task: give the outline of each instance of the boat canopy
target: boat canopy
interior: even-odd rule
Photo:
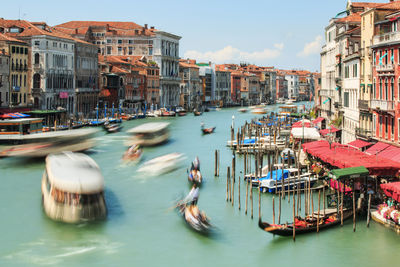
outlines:
[[[312,121],[313,124],[317,124],[323,121],[324,120],[326,119],[322,117],[319,117]]]
[[[273,170],[272,173],[272,179],[271,176],[271,172],[267,172],[269,173],[264,177],[263,176],[260,180],[266,179],[270,179],[279,181],[282,180],[282,169],[277,169],[279,170]],[[285,179],[288,178],[289,174],[289,170],[285,169],[283,171],[283,176]]]
[[[368,168],[367,170],[364,166],[360,166],[358,167],[354,167],[339,169],[335,169],[331,171],[330,170],[329,177],[336,180],[342,180],[355,178],[362,177],[366,177],[369,173]]]
[[[81,153],[64,152],[60,154],[52,154],[46,157],[46,167],[49,181],[57,189],[65,192],[81,194],[90,194],[102,192],[104,189],[104,179],[100,171],[99,167],[93,159],[86,155]]]
[[[133,128],[127,131],[127,132],[132,134],[143,133],[151,133],[160,131],[168,127],[169,123],[165,122],[153,122],[149,123],[146,123]]]
[[[391,182],[393,183],[381,184],[380,186],[383,190],[386,196],[393,198],[395,201],[400,202],[400,182]]]
[[[331,165],[339,168],[343,168],[363,166],[369,170],[370,175],[385,176],[396,176],[400,170],[400,163],[382,157],[369,155],[351,147],[335,143],[330,144],[325,140],[316,141],[307,143],[302,145],[304,151],[309,154]]]

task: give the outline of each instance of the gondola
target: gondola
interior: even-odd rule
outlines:
[[[178,116],[186,116],[186,112],[184,111],[181,111],[177,112]]]
[[[192,183],[195,183],[199,185],[201,184],[203,179],[202,180],[202,175],[200,171],[201,170],[197,170],[193,169],[189,172],[188,179],[188,181]]]
[[[192,204],[191,205],[184,203],[178,203],[177,208],[178,211],[185,221],[188,226],[197,232],[206,235],[210,234],[212,230],[212,226],[209,221],[209,220],[204,212],[199,210],[197,206]]]
[[[259,223],[259,227],[263,230],[270,233],[282,236],[293,236],[293,224],[270,224],[266,222],[262,222],[260,217]],[[313,232],[317,232],[317,216],[314,212],[314,216],[311,221],[309,220],[305,221],[305,220],[299,217],[295,217],[295,223],[296,227],[295,231],[296,235],[301,234]],[[320,212],[320,221],[319,230],[321,230],[332,227],[341,223],[341,216],[337,216],[337,212],[332,213],[323,217],[323,212]],[[351,217],[353,214],[352,210],[344,210],[343,213],[343,221]]]
[[[202,114],[202,112],[198,111],[194,111],[193,114],[194,112],[194,116],[201,116]]]
[[[136,162],[138,162],[142,156],[143,152],[139,145],[132,145],[124,154],[122,159],[125,161]]]
[[[216,127],[212,127],[210,128],[203,128],[202,131],[203,134],[209,134],[213,133]]]

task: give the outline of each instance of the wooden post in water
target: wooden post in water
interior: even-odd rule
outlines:
[[[252,184],[250,187],[250,194],[251,208],[251,219],[253,219],[253,195]]]
[[[259,187],[258,190],[258,204],[259,208],[258,212],[259,216],[259,220],[261,220],[261,191]]]
[[[285,182],[284,173],[283,164],[281,166],[282,182],[281,181],[282,185],[281,190],[282,194],[282,198],[285,199]],[[283,163],[283,157],[281,157],[281,162]]]
[[[353,232],[357,231],[356,230],[356,212],[355,205],[356,207],[355,202],[355,198],[354,183],[353,185]]]
[[[281,212],[281,205],[282,197],[282,193],[280,190],[279,197],[279,207],[278,220],[278,224],[280,224]]]
[[[319,232],[319,228],[320,216],[320,201],[321,193],[319,189],[318,191],[318,207],[317,222],[317,233]]]
[[[275,224],[275,198],[273,195],[272,202],[272,210],[273,220],[273,224]]]
[[[215,152],[215,171],[214,176],[217,176],[217,171],[218,159],[217,161],[218,153],[216,149]]]
[[[230,200],[229,199],[229,186],[230,172],[230,168],[228,165],[227,169],[227,173],[226,188],[226,201]]]
[[[246,193],[245,208],[245,213],[247,216],[248,201],[248,196],[249,182],[249,178],[246,182]]]
[[[367,222],[367,227],[369,227],[370,218],[370,214],[371,200],[371,194],[367,194],[369,195],[368,200],[368,207]]]
[[[296,230],[295,225],[295,198],[293,193],[293,241],[295,241],[295,228]]]
[[[307,177],[309,178],[308,181],[308,205],[312,204],[310,205],[312,205],[312,210],[310,211],[311,206],[310,208],[310,206],[306,207],[308,208],[308,213],[310,214],[311,211],[311,214],[314,212],[313,207],[313,201],[311,189],[311,184],[310,175]]]
[[[220,150],[218,150],[218,158],[217,165],[218,163],[217,175],[219,178],[220,168]]]
[[[238,180],[238,208],[240,211],[241,207],[241,193],[240,186],[241,182],[240,179],[241,179],[239,175]]]
[[[311,194],[311,215],[315,214],[314,213],[314,208],[313,195],[312,190],[310,196]]]
[[[232,177],[231,181],[232,179],[231,190],[231,198],[232,206],[234,206],[234,194],[235,178],[235,153],[233,153],[232,162]]]

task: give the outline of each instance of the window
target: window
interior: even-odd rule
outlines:
[[[394,97],[394,78],[391,78],[391,86],[390,84],[391,90],[391,99],[393,102],[395,98]]]
[[[111,44],[112,42],[112,40],[110,39],[108,39],[106,40],[107,44]]]
[[[391,64],[394,64],[394,49],[391,49]]]
[[[53,47],[57,47],[57,42],[53,42]]]
[[[382,99],[382,78],[380,78],[379,83],[379,99]]]
[[[349,107],[349,92],[344,92],[344,107]]]
[[[153,48],[150,47],[149,50],[149,55],[153,55]]]
[[[391,131],[392,139],[394,137],[394,133],[395,123],[394,117],[391,117]]]
[[[388,50],[385,50],[384,59],[384,64],[387,65],[388,63]]]
[[[129,44],[133,44],[134,42],[135,41],[131,39],[129,40],[128,41]]]
[[[34,41],[34,45],[36,46],[40,46],[40,41]]]
[[[122,44],[122,39],[118,39],[118,44]]]
[[[382,130],[383,124],[382,121],[383,123],[382,119],[383,121],[382,116],[379,116],[379,134],[381,135],[383,132],[383,128]]]
[[[128,53],[129,55],[133,55],[133,47],[129,47],[128,49]]]
[[[24,54],[26,54],[27,56],[28,52],[28,48],[25,48],[24,50]]]
[[[15,46],[12,46],[12,53],[15,53],[16,51],[16,50]]]
[[[388,80],[386,77],[385,82],[385,99],[388,100]]]
[[[107,46],[107,53],[108,55],[112,54],[112,47],[111,46]]]
[[[373,53],[373,65],[376,65],[376,54],[374,50]],[[400,51],[400,48],[399,49]],[[400,61],[399,60],[399,62],[400,62]]]
[[[388,117],[385,116],[384,120],[385,118],[385,133],[387,137],[388,131]]]
[[[39,53],[35,53],[34,58],[34,64],[39,64],[40,58]]]
[[[118,55],[121,55],[122,53],[122,47],[118,47]]]

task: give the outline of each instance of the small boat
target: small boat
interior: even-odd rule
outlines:
[[[180,164],[185,158],[183,154],[179,153],[172,153],[165,155],[155,158],[144,163],[142,165],[138,170],[138,172],[140,172],[144,173],[148,175],[154,176],[170,172],[178,168],[179,168]]]
[[[99,167],[94,160],[85,154],[68,152],[64,152],[60,154],[51,154],[46,159],[46,167],[43,175],[41,188],[42,194],[42,202],[44,210],[47,216],[54,220],[69,223],[77,223],[101,219],[105,219],[107,215],[107,211],[104,193],[104,180]]]
[[[137,162],[141,159],[143,152],[139,145],[132,145],[124,154],[122,159],[125,161]]]
[[[177,204],[177,209],[180,214],[183,218],[189,227],[190,227],[197,232],[205,235],[210,234],[213,227],[212,226],[209,221],[209,219],[204,212],[199,210],[197,206],[198,205],[189,205],[182,203]]]
[[[245,113],[249,110],[246,108],[241,108],[237,110],[242,113]]]
[[[216,127],[212,127],[210,128],[203,128],[202,131],[203,134],[209,134],[213,133]]]
[[[176,113],[179,115],[177,116],[181,116],[179,117],[184,116],[185,116],[188,114],[184,111],[180,111]]]
[[[104,129],[109,133],[114,133],[119,132],[122,128],[123,127],[117,124],[112,124],[106,123],[108,124],[104,124]]]
[[[320,217],[318,222],[318,215],[314,212],[312,216],[309,216],[305,219],[298,217],[295,218],[295,231],[296,235],[301,234],[313,232],[317,232],[317,222],[319,225],[319,230],[323,230],[332,227],[341,223],[340,211],[338,216],[337,209],[331,209],[331,212],[325,212],[325,218],[323,215],[323,211],[320,211]],[[283,236],[293,236],[293,223],[289,224],[271,224],[267,222],[262,222],[260,217],[259,223],[259,227],[263,230],[272,234]],[[343,221],[349,218],[353,215],[353,210],[343,210]]]
[[[198,116],[202,115],[202,112],[196,110],[194,111],[193,112],[194,116]]]
[[[201,184],[202,182],[202,175],[200,171],[201,170],[192,169],[189,173],[188,177],[188,181],[192,183]]]
[[[145,146],[153,146],[161,144],[165,142],[169,139],[169,132],[168,127],[169,123],[163,122],[154,122],[150,123],[146,123],[138,126],[127,131],[127,133],[134,135],[126,141],[126,145],[130,146],[134,144]]]

